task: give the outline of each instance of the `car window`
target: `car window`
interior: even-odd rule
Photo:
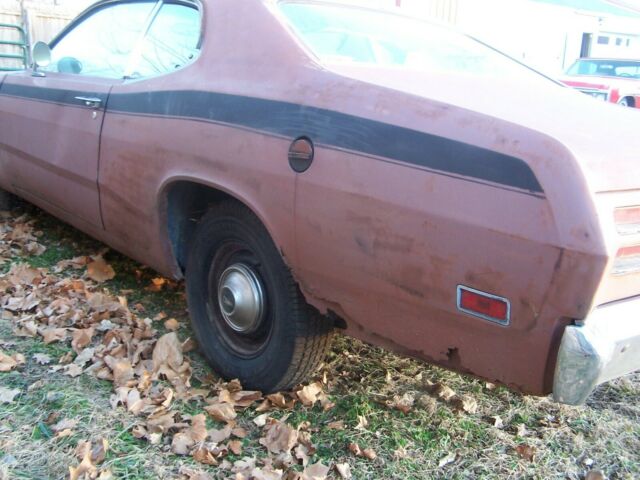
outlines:
[[[130,77],[147,77],[172,72],[192,62],[199,55],[200,32],[201,24],[200,13],[197,8],[181,4],[165,4],[161,9],[141,45],[139,53],[134,60]]]
[[[326,64],[345,64],[388,67],[445,73],[458,73],[496,77],[515,75],[544,78],[543,76],[503,54],[459,32],[436,24],[391,13],[343,5],[318,4],[288,1],[279,3],[279,8],[297,36]]]
[[[108,5],[99,9],[82,20],[59,40],[52,48],[52,63],[46,70],[57,72],[111,78],[122,78],[132,52],[138,42],[156,2],[152,1],[145,2],[141,1]]]
[[[594,76],[615,77],[640,79],[640,62],[630,62],[622,60],[579,60],[567,71],[568,75],[581,75]]]

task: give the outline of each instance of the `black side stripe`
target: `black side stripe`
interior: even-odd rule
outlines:
[[[4,95],[21,97],[53,103],[78,106],[82,104],[74,97],[80,96],[100,98],[104,104],[108,96],[107,94],[94,92],[43,88],[19,85],[8,83],[2,85],[0,93]]]
[[[293,139],[299,136],[309,136],[315,143],[397,161],[452,175],[470,178],[524,191],[537,196],[543,196],[543,190],[533,171],[522,159],[450,139],[376,121],[328,110],[285,102],[203,91],[160,91],[128,94],[111,94],[107,107],[109,111],[153,116],[190,118],[228,124],[260,131]],[[87,95],[87,92],[46,89],[5,84],[0,93],[59,103],[77,103],[75,96]]]

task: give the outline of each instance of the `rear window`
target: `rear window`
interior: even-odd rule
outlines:
[[[279,7],[296,34],[324,64],[349,64],[403,68],[436,72],[470,73],[490,76],[525,75],[541,77],[541,75],[478,41],[445,27],[391,13],[341,5],[313,3],[280,2]]]

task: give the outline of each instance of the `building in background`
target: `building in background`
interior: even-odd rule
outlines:
[[[397,4],[406,13],[449,23],[485,42],[542,71],[554,76],[564,71],[580,57],[640,58],[640,8],[631,0],[618,0],[611,2],[604,0],[401,0],[387,3]]]

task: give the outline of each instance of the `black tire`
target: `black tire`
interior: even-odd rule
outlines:
[[[17,198],[12,194],[0,188],[0,211],[9,211],[16,207],[17,203]]]
[[[200,221],[190,246],[186,272],[186,286],[192,325],[203,353],[214,369],[226,379],[239,379],[245,388],[257,390],[267,393],[289,389],[304,381],[318,366],[324,357],[333,333],[333,322],[320,314],[306,303],[296,283],[266,229],[255,215],[240,203],[226,202],[212,208]],[[232,288],[226,288],[232,275],[255,287],[251,296],[234,295]],[[251,318],[251,322],[240,322],[234,315],[246,305],[262,307],[247,309],[252,313],[239,319]],[[263,302],[255,302],[256,298],[263,298]],[[246,297],[253,300],[243,302]]]

